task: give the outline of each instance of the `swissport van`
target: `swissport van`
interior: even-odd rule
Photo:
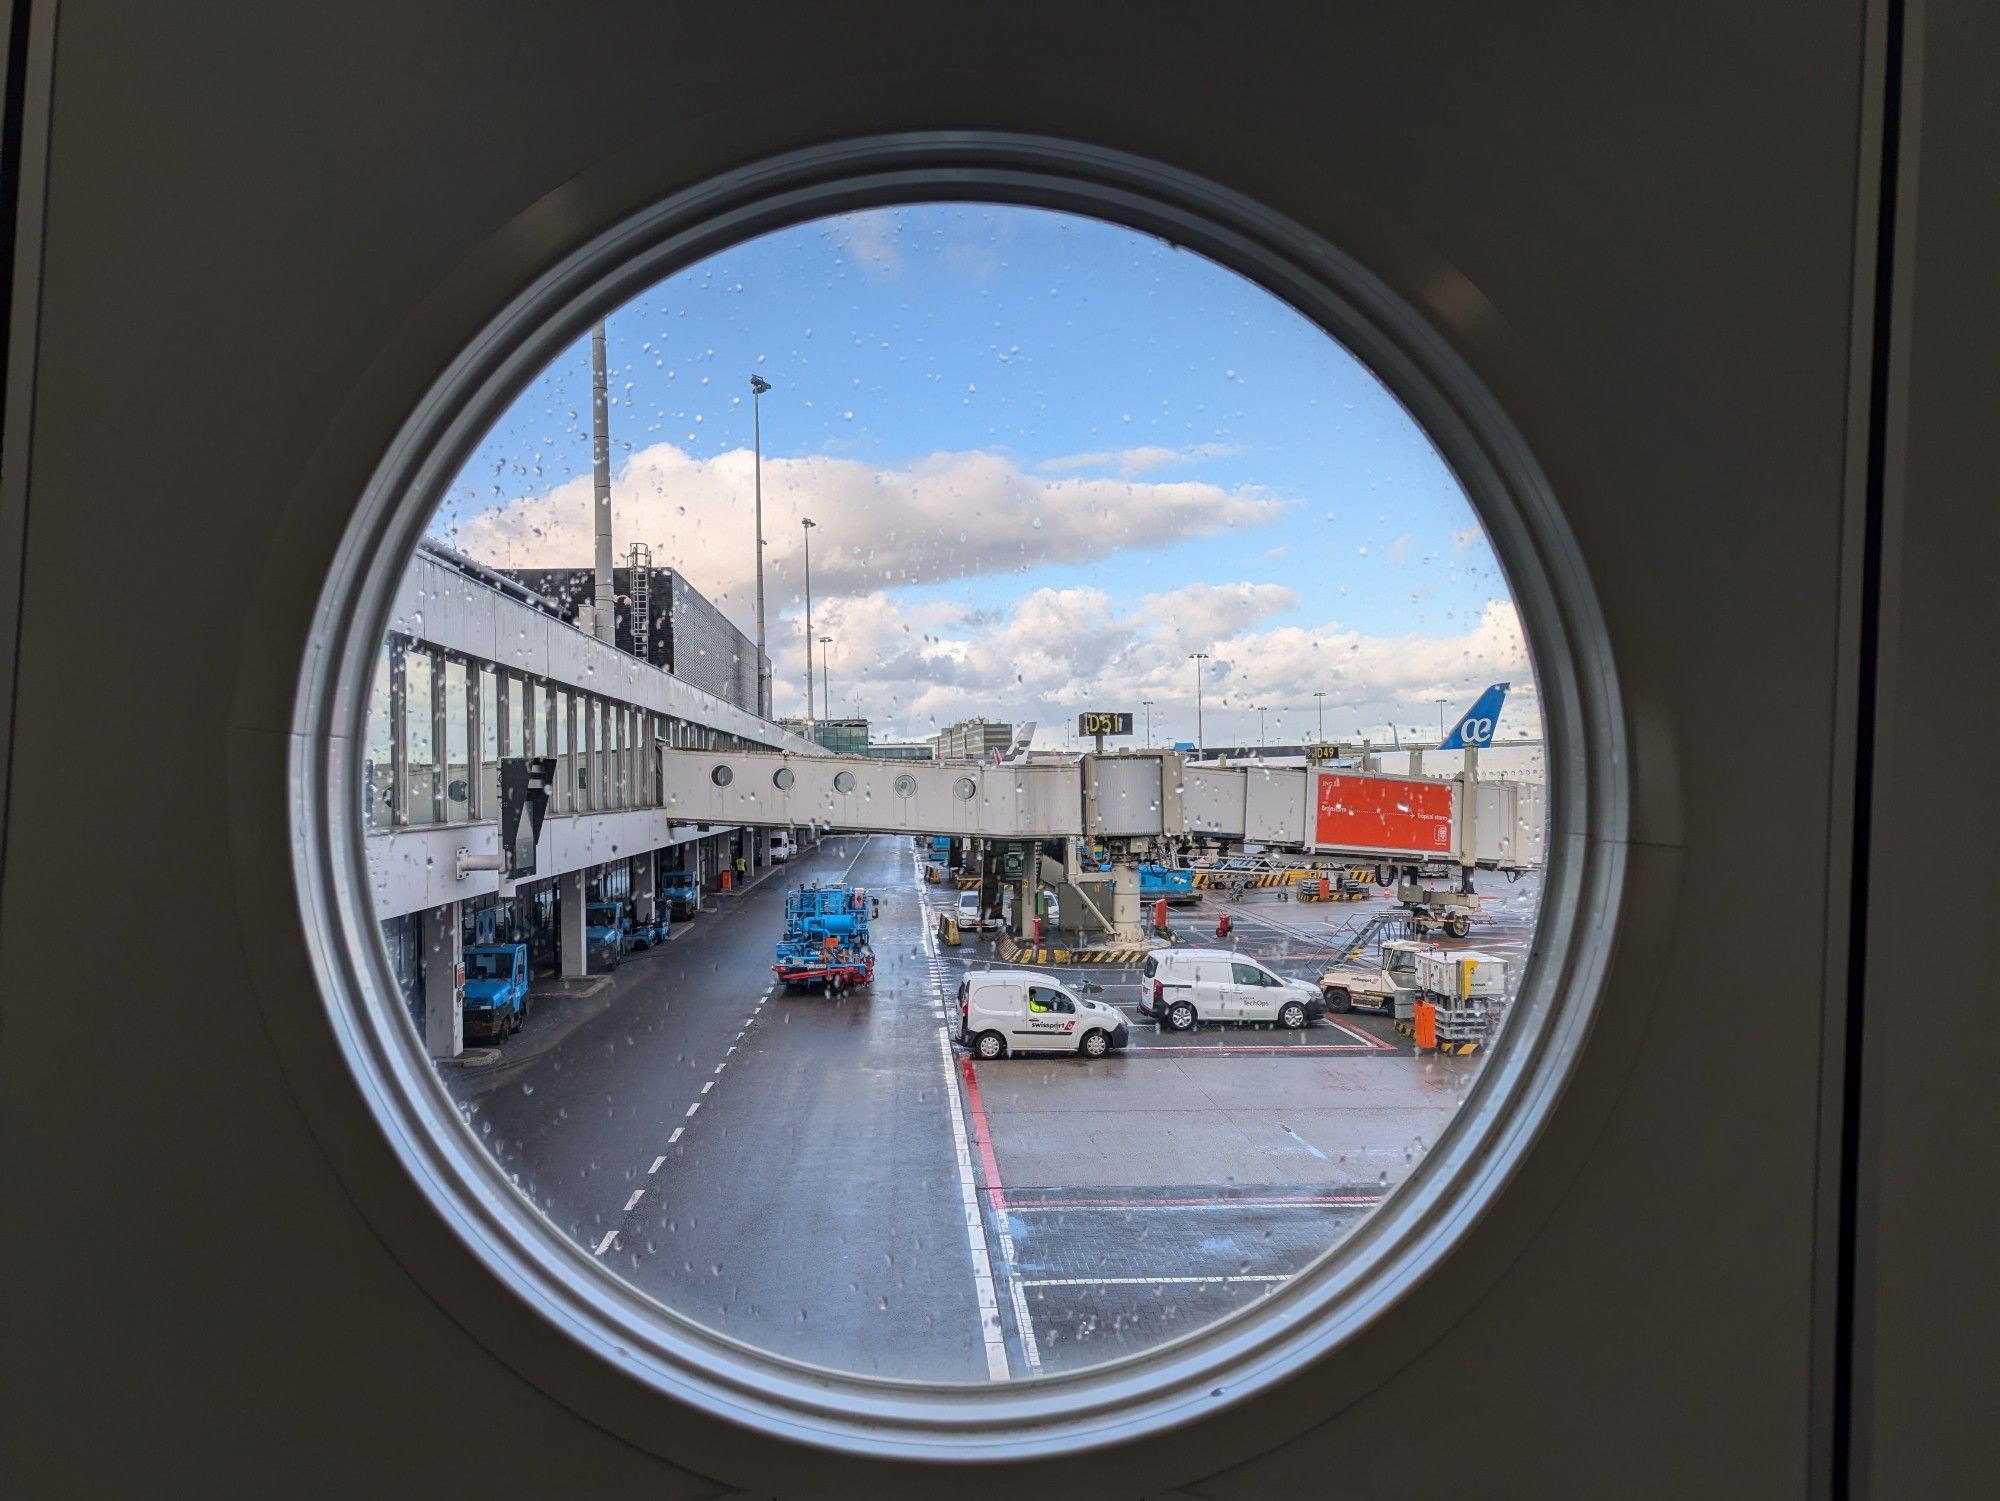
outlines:
[[[959,1041],[981,1059],[996,1059],[1010,1053],[1074,1053],[1095,1059],[1127,1045],[1130,1031],[1121,1013],[1105,1003],[1078,997],[1054,977],[1030,971],[996,971],[968,974],[959,986],[960,1020]]]
[[[1309,982],[1282,978],[1259,963],[1240,954],[1222,949],[1162,949],[1153,951],[1144,962],[1139,1009],[1172,1030],[1189,1031],[1201,1020],[1240,1022],[1274,1022],[1289,1028],[1301,1028],[1324,1015],[1325,1002],[1318,987]]]

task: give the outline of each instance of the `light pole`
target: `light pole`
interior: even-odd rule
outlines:
[[[1438,699],[1437,703],[1440,711],[1439,722],[1439,742],[1442,743],[1445,737],[1445,728],[1444,723],[1445,711],[1450,701],[1449,699]]]
[[[832,703],[828,678],[828,648],[834,639],[829,636],[821,636],[817,638],[821,646],[822,672],[822,687],[821,702],[825,704],[831,718],[832,712]]]
[[[591,346],[592,360],[593,498],[595,556],[592,625],[594,636],[608,644],[615,644],[615,606],[613,596],[613,530],[607,407],[606,330],[603,320],[593,326]]]
[[[809,518],[803,518],[802,529],[804,536],[804,560],[805,620],[807,655],[806,689],[807,693],[807,719],[809,726],[815,717],[811,668],[811,648],[813,637],[811,617],[810,568],[810,531],[817,525]]]
[[[771,672],[767,648],[763,554],[765,543],[762,532],[761,480],[761,395],[771,389],[771,384],[754,372],[750,379],[753,401],[756,594],[757,645],[759,668],[759,715],[768,720],[771,714]]]
[[[1266,742],[1265,729],[1265,716],[1269,706],[1252,706],[1259,715],[1260,754],[1264,750]]]
[[[1155,701],[1145,699],[1142,703],[1145,713],[1145,742],[1146,748],[1150,749],[1151,743],[1150,718],[1150,711]]]
[[[1324,726],[1323,715],[1325,690],[1316,690],[1313,695],[1316,700],[1317,728],[1317,743],[1324,745]]]
[[[1199,664],[1209,658],[1209,654],[1197,652],[1189,654],[1189,659],[1198,663],[1195,670],[1197,693],[1197,751],[1199,756],[1205,754],[1205,737],[1203,729],[1202,704],[1202,670]]]

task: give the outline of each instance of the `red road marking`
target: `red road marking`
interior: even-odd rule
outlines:
[[[977,1081],[972,1059],[968,1057],[960,1060],[965,1088],[967,1110],[972,1122],[974,1138],[995,1210],[1004,1214],[1007,1208],[1004,1188],[991,1142],[987,1119]]]
[[[1351,1036],[1359,1038],[1375,1048],[1394,1051],[1394,1045],[1377,1038],[1350,1025],[1327,1018],[1328,1023]]]
[[[1370,1039],[1367,1046],[1356,1043],[1336,1044],[1205,1044],[1127,1046],[1126,1054],[1158,1057],[1191,1055],[1200,1056],[1226,1056],[1250,1053],[1329,1055],[1377,1050],[1394,1050],[1392,1045]]]
[[[1229,1205],[1246,1207],[1335,1206],[1373,1207],[1382,1203],[1382,1195],[1321,1195],[1251,1198],[1247,1199],[1217,1196],[1136,1199],[1102,1198],[1094,1199],[1038,1200],[1028,1203],[1015,1202],[1011,1207],[1014,1212],[1049,1211],[1083,1208],[1130,1208],[1137,1209]]]

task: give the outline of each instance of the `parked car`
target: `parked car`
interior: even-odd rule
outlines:
[[[781,830],[771,834],[769,848],[769,858],[772,863],[784,863],[790,861],[796,848],[791,831]]]
[[[985,931],[999,929],[1002,925],[1002,917],[998,914],[981,917],[981,894],[977,889],[957,891],[954,913],[961,931]]]
[[[965,976],[959,987],[960,1020],[959,1041],[981,1059],[997,1059],[1012,1053],[1072,1053],[1097,1059],[1128,1044],[1130,1030],[1121,1013],[1105,1003],[1078,996],[1053,977],[1036,971],[982,971]]]
[[[463,1021],[467,1035],[498,1037],[519,1031],[529,1012],[529,959],[526,944],[480,944],[463,950],[464,975]]]
[[[1138,1009],[1175,1031],[1191,1030],[1200,1020],[1239,1022],[1273,1022],[1289,1028],[1300,1028],[1324,1015],[1326,1003],[1318,987],[1309,982],[1284,978],[1244,955],[1225,949],[1187,949],[1153,950],[1142,966],[1143,985]]]

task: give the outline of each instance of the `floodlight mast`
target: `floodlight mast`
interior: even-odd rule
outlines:
[[[770,383],[754,372],[749,380],[753,396],[754,508],[757,648],[758,656],[758,714],[768,721],[771,716],[771,670],[767,647],[764,566],[765,542],[762,531],[761,476],[761,395],[772,389]]]

